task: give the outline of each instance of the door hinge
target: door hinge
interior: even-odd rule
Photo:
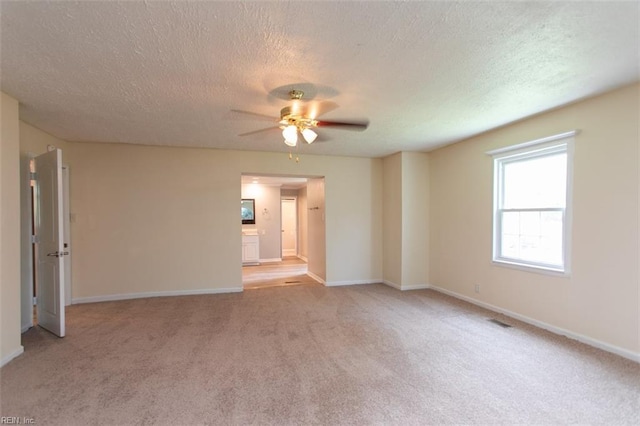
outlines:
[[[37,173],[35,172],[30,172],[29,175],[30,180],[37,180]]]
[[[34,244],[39,242],[38,236],[36,235],[31,235],[31,243],[33,243]]]
[[[33,304],[34,306],[37,305],[37,297],[33,297]]]

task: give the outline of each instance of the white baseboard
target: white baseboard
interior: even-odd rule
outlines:
[[[410,290],[423,290],[432,287],[428,284],[421,284],[407,285],[403,285],[387,280],[382,280],[377,282],[382,282],[382,284],[384,284],[394,288],[397,290],[403,290],[401,291]]]
[[[382,280],[382,283],[388,286],[392,287],[396,289],[401,290],[401,286],[398,284],[394,282],[387,280]]]
[[[359,285],[374,284],[379,283],[382,281],[378,279],[379,280],[355,280],[341,281],[325,282],[324,285],[328,287],[341,286]]]
[[[2,367],[7,364],[12,360],[17,357],[23,353],[24,353],[24,348],[23,346],[19,346],[16,350],[2,358],[0,362],[0,367]]]
[[[307,263],[308,263],[308,258],[305,256],[298,254],[297,257]]]
[[[423,289],[427,289],[431,288],[431,286],[427,284],[416,284],[414,285],[407,285],[401,286],[401,290],[403,291],[407,291]]]
[[[243,292],[243,287],[235,287],[233,288],[221,288],[207,289],[191,290],[169,291],[153,292],[131,293],[84,297],[79,298],[75,298],[72,300],[72,304],[93,303],[111,301],[125,300],[143,298],[159,297],[182,296],[194,295],[217,294]]]
[[[391,281],[386,280],[377,281],[379,282],[385,283],[384,284],[399,290],[403,291],[414,290],[423,289],[427,289],[431,288],[431,286],[427,284],[409,285],[411,286],[405,285],[403,286]]]
[[[457,293],[449,290],[432,285],[429,285],[429,288],[442,293],[473,304],[492,311],[503,314],[507,316],[551,332],[555,334],[561,335],[586,344],[634,361],[640,363],[640,353],[638,353],[603,342],[599,340],[552,325],[484,302]]]
[[[325,284],[325,280],[322,279],[322,278],[315,274],[309,271],[307,271],[307,275],[316,281],[321,284]]]
[[[25,333],[27,331],[34,326],[32,322],[31,324],[29,324],[22,326],[21,330],[21,334]]]
[[[266,259],[260,259],[259,262],[262,263],[282,262],[282,258],[270,258]]]
[[[297,255],[296,250],[297,249],[284,249],[282,255],[285,256],[295,256]]]

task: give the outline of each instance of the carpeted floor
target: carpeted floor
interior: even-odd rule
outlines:
[[[484,310],[430,290],[401,292],[381,284],[331,288],[320,286],[275,287],[235,294],[142,299],[72,306],[67,309],[67,337],[61,340],[35,327],[22,336],[26,353],[0,369],[0,415],[32,418],[39,425],[217,424],[224,425],[267,424],[281,425],[426,424],[640,424],[640,365],[625,359]],[[505,329],[489,320],[494,317],[513,326]]]

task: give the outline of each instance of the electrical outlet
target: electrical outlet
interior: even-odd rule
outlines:
[[[474,288],[475,292],[476,293],[480,293],[480,284],[475,284]]]

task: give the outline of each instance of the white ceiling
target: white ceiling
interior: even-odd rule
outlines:
[[[400,151],[426,151],[531,115],[639,80],[639,2],[479,2],[457,1],[422,2],[111,2],[1,1],[1,89],[21,101],[21,119],[55,136],[69,141],[91,141],[287,152],[278,130],[242,137],[236,135],[270,126],[271,123],[229,112],[234,108],[277,117],[290,88],[301,88],[315,100],[329,100],[341,106],[322,117],[328,120],[369,118],[370,126],[364,133],[319,128],[323,140],[300,148],[300,153],[377,157]]]

